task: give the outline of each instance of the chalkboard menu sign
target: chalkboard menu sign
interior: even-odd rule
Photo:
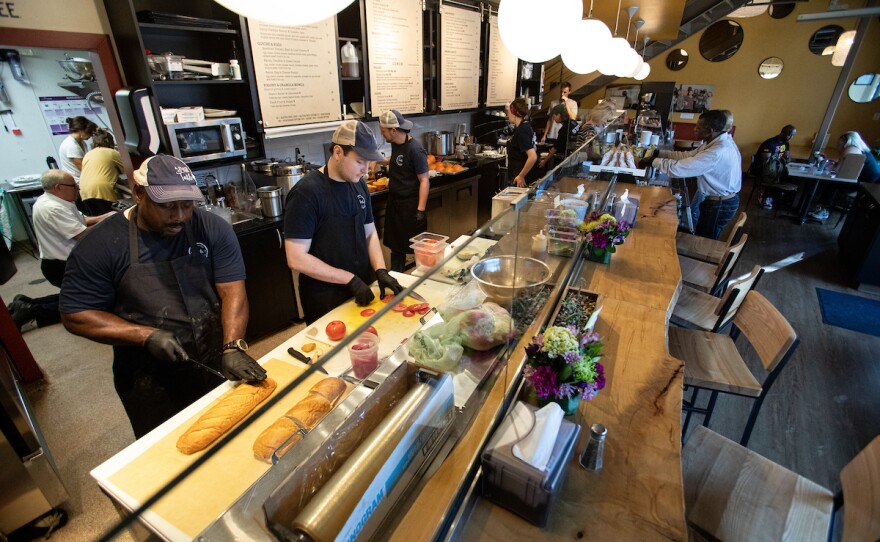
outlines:
[[[423,32],[421,0],[365,0],[370,81],[371,115],[376,116],[389,109],[396,109],[403,114],[422,113],[424,109],[423,102]]]
[[[336,43],[335,17],[314,24],[303,26],[281,26],[264,23],[256,20],[249,20],[250,37],[257,87],[264,128],[341,120],[341,106],[339,90],[339,71]]]
[[[490,16],[489,41],[489,52],[487,80],[487,93],[486,106],[505,106],[515,98],[518,60],[516,56],[507,49],[502,42],[498,28],[498,16]]]
[[[441,84],[440,95],[440,107],[444,110],[453,110],[475,108],[479,105],[480,34],[481,14],[477,11],[441,5],[441,18],[440,80]]]

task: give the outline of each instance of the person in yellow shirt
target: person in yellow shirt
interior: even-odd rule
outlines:
[[[112,210],[112,204],[118,200],[115,187],[119,175],[124,171],[120,154],[115,148],[115,142],[111,133],[103,129],[97,129],[92,136],[93,147],[83,158],[80,179],[80,193],[88,216],[100,216]]]

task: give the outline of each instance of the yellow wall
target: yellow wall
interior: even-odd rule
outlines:
[[[99,34],[106,34],[111,35],[110,27],[107,21],[105,9],[101,0],[15,0],[14,5],[13,17],[0,17],[0,27]]]
[[[797,4],[794,12],[780,21],[766,15],[736,20],[743,26],[744,44],[734,56],[723,62],[708,62],[699,53],[700,32],[677,45],[689,53],[690,60],[685,68],[676,72],[668,70],[665,65],[666,52],[651,60],[651,72],[646,81],[674,81],[681,84],[715,85],[712,109],[728,109],[733,112],[736,126],[735,139],[746,162],[762,141],[778,133],[785,124],[794,124],[799,129],[792,143],[796,146],[811,146],[813,136],[820,126],[841,70],[831,65],[830,58],[812,54],[806,46],[813,32],[827,24],[837,24],[847,30],[856,28],[857,19],[839,19],[821,22],[796,22],[796,14],[826,11],[827,1],[812,0],[808,3]],[[880,99],[867,104],[855,104],[844,95],[831,129],[830,147],[843,131],[852,130],[860,132],[870,144],[880,137],[880,122],[871,119],[880,109]],[[880,23],[874,18],[871,22],[851,79],[866,72],[880,73]],[[784,68],[781,75],[771,80],[760,79],[757,69],[762,60],[776,55],[784,61]],[[581,103],[583,108],[590,108],[605,95],[603,89],[586,97]],[[619,79],[612,84],[639,84],[631,79]]]

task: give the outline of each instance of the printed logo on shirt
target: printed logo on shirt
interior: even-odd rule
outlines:
[[[196,245],[198,252],[202,257],[207,259],[209,256],[209,252],[208,248],[205,244],[201,242],[197,242]],[[192,254],[192,247],[189,247],[188,254]]]
[[[357,198],[359,203],[362,210],[366,209],[366,201],[363,195],[359,194],[358,193]]]
[[[396,159],[396,163],[397,165],[402,167],[403,165],[403,155],[398,155]]]

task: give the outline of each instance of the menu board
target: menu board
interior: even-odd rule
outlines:
[[[335,18],[331,17],[315,24],[302,26],[282,26],[269,24],[254,20],[248,20],[257,87],[264,128],[341,120],[341,105],[339,89],[339,68],[336,47]]]
[[[505,47],[501,39],[498,27],[498,16],[494,15],[489,17],[489,52],[487,80],[487,92],[486,107],[505,106],[515,98],[518,60],[516,56]]]
[[[389,109],[395,109],[404,114],[420,113],[424,111],[423,98],[423,28],[421,0],[365,0],[366,14],[369,71],[370,79],[371,115],[376,116]]]
[[[480,36],[481,14],[477,11],[441,5],[441,35],[440,64],[441,72],[440,105],[442,110],[468,109],[478,107],[479,92]]]

